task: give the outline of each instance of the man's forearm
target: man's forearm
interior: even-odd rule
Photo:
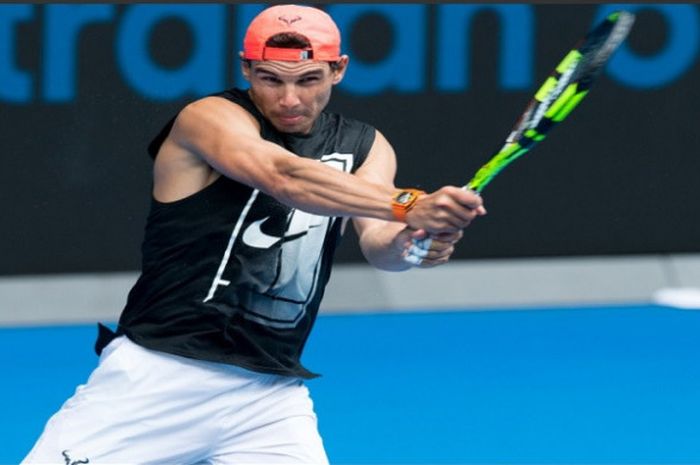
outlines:
[[[364,256],[371,265],[379,269],[387,271],[403,271],[412,267],[412,265],[404,260],[404,252],[406,243],[410,241],[410,234],[407,232],[406,225],[394,222],[377,222],[370,227],[364,227],[360,236],[360,246]]]

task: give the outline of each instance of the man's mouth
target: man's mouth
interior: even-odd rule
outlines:
[[[304,115],[298,114],[291,114],[287,115],[283,114],[278,116],[278,118],[285,123],[289,124],[296,123],[302,120],[303,116]]]

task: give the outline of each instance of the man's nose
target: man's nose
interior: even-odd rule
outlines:
[[[296,86],[292,85],[287,85],[283,87],[281,98],[280,101],[280,105],[287,108],[291,108],[297,106],[300,102],[297,91]]]

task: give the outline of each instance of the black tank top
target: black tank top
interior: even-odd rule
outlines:
[[[264,193],[222,176],[217,181],[189,197],[170,203],[152,202],[142,247],[142,273],[130,292],[119,322],[118,332],[148,348],[192,358],[233,364],[256,371],[309,378],[316,376],[301,365],[300,357],[315,320],[330,272],[332,258],[341,234],[341,218],[317,216],[282,204]],[[262,137],[306,158],[312,158],[346,172],[354,172],[364,161],[374,140],[375,130],[369,125],[331,113],[322,112],[309,135],[280,134],[257,110],[245,90],[232,89],[215,95],[240,105],[254,116],[260,124]],[[153,158],[172,127],[174,117],[148,147]]]

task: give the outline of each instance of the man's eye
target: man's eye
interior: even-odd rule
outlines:
[[[262,79],[264,82],[273,83],[277,83],[281,82],[276,78],[271,76],[266,76],[262,77]]]
[[[309,76],[311,77],[302,78],[299,82],[302,84],[311,84],[316,83],[319,79],[318,77],[314,76]]]

